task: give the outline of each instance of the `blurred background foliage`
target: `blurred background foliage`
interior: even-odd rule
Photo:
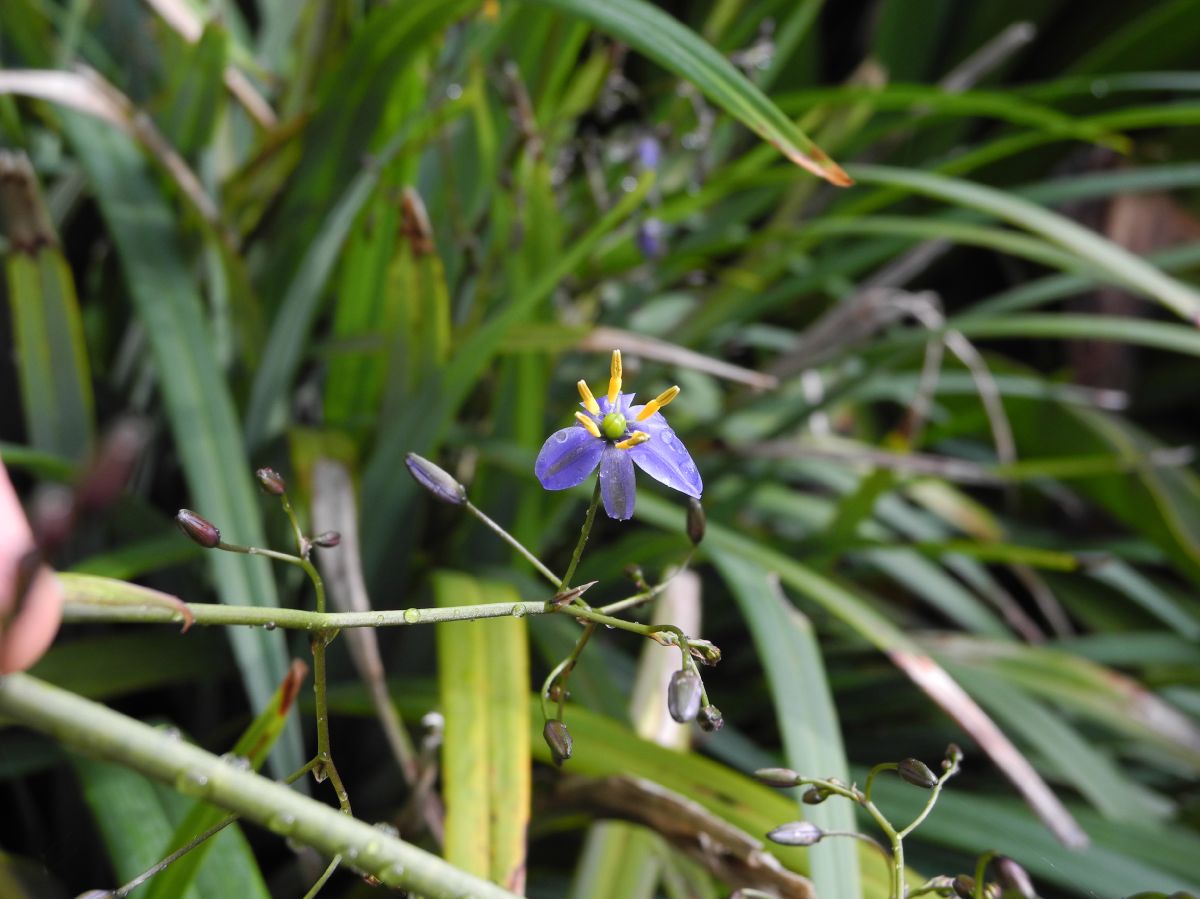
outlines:
[[[920,874],[969,872],[978,853],[995,848],[1021,861],[1046,897],[1200,889],[1197,776],[1200,765],[1200,485],[1194,471],[1196,356],[1200,87],[1197,0],[980,2],[709,0],[661,5],[742,73],[737,82],[637,0],[332,0],[5,0],[0,7],[0,138],[5,156],[0,453],[24,493],[73,478],[103,432],[122,415],[145,421],[150,442],[122,499],[103,517],[82,522],[55,562],[61,568],[133,580],[191,600],[305,607],[312,595],[295,572],[189,545],[170,525],[178,506],[197,508],[237,542],[286,546],[288,524],[252,486],[253,466],[285,470],[309,518],[317,460],[336,459],[353,475],[363,576],[376,609],[545,595],[525,563],[456,509],[432,505],[401,469],[407,450],[437,458],[468,485],[472,499],[557,569],[565,566],[587,494],[544,494],[531,474],[540,441],[570,420],[577,378],[600,384],[611,347],[625,352],[627,385],[645,397],[680,383],[672,421],[704,474],[710,535],[655,617],[688,616],[725,654],[705,682],[727,725],[716,735],[663,733],[658,658],[624,633],[602,633],[584,655],[567,712],[577,755],[556,773],[522,697],[571,646],[576,625],[556,616],[431,635],[418,627],[378,632],[382,660],[410,741],[429,743],[420,716],[440,705],[448,717],[444,768],[448,809],[447,857],[488,877],[527,862],[529,896],[719,896],[739,881],[703,853],[701,832],[723,820],[755,836],[806,811],[824,826],[853,826],[852,813],[756,787],[744,773],[770,763],[847,779],[879,761],[917,755],[933,764],[951,739],[963,743],[967,762],[908,851]],[[76,758],[21,730],[0,731],[0,894],[65,895],[130,877],[164,852],[190,801],[125,769]],[[70,625],[34,673],[224,752],[307,648],[302,634]],[[331,648],[335,754],[360,818],[399,822],[413,799],[342,639]],[[621,599],[630,562],[656,580],[687,553],[680,499],[644,482],[633,523],[600,522],[581,570],[593,602]],[[300,895],[321,869],[270,832],[230,827],[178,896]],[[884,896],[883,864],[846,840],[776,854],[827,897]],[[585,780],[622,774],[695,800],[705,813],[669,839],[609,815],[656,824],[649,800],[618,809]],[[775,116],[792,120],[858,182],[840,190],[798,167],[757,136]],[[289,727],[271,758],[276,775],[300,766],[307,727]],[[487,760],[524,772],[534,759],[532,814],[518,785],[486,780]],[[482,862],[452,831],[491,820]],[[880,783],[885,806],[915,809],[914,787]],[[371,889],[344,871],[325,890],[348,897]],[[404,836],[436,849],[430,831],[406,822]],[[772,97],[758,109],[746,81]]]

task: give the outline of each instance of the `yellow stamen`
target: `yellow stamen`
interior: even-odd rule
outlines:
[[[649,418],[676,398],[680,392],[679,386],[673,386],[646,404],[636,417],[636,421],[643,421]]]
[[[620,350],[615,349],[612,354],[612,358],[610,370],[610,378],[607,395],[610,405],[614,405],[617,401],[622,385],[622,363]]]
[[[650,439],[650,435],[642,431],[634,431],[629,438],[615,444],[615,448],[620,449],[628,449],[646,442]]]
[[[595,421],[580,411],[575,411],[575,417],[579,422],[593,437],[600,438],[601,434],[598,426]]]
[[[584,380],[577,381],[577,387],[581,397],[588,412],[596,415],[600,413],[600,408],[588,386]]]

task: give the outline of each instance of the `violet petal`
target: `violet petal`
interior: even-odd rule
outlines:
[[[595,469],[606,445],[604,441],[593,436],[581,426],[577,425],[554,432],[543,444],[535,464],[535,473],[544,488],[548,490],[561,490],[576,486],[584,481]]]
[[[701,476],[689,453],[661,414],[657,412],[644,421],[635,421],[643,406],[635,406],[630,409],[630,430],[642,430],[650,436],[649,440],[628,450],[637,465],[654,479],[689,496],[700,498],[703,488]]]
[[[606,444],[603,449],[599,472],[601,492],[606,512],[610,518],[618,520],[627,520],[632,517],[635,503],[635,479],[633,463],[629,457],[630,450],[619,450],[614,445]]]

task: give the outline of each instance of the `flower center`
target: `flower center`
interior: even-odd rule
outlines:
[[[621,438],[625,434],[627,427],[627,421],[625,416],[619,412],[610,412],[603,419],[600,426],[601,430],[605,437],[614,440]]]

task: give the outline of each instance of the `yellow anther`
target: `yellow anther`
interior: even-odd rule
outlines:
[[[600,408],[590,389],[584,380],[577,381],[577,387],[581,397],[587,410],[594,415],[600,414]]]
[[[612,358],[610,370],[610,378],[607,396],[610,405],[614,405],[617,401],[622,385],[622,363],[620,350],[615,349],[612,354]]]
[[[644,408],[639,412],[636,418],[637,421],[643,421],[649,418],[676,398],[680,392],[679,386],[672,386],[657,397],[645,404]]]
[[[601,434],[598,426],[595,421],[580,411],[576,411],[575,416],[578,422],[596,438],[600,438]]]
[[[635,431],[626,439],[615,444],[615,448],[620,449],[628,449],[637,446],[650,440],[650,435],[642,431]]]

